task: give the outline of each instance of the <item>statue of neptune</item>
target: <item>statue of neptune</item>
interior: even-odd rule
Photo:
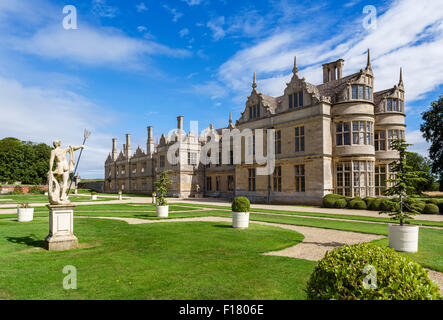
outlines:
[[[51,152],[49,164],[48,181],[48,194],[50,205],[66,205],[71,203],[68,198],[67,192],[69,176],[72,171],[74,171],[75,162],[74,157],[74,151],[84,148],[84,145],[78,146],[70,146],[67,148],[61,148],[61,141],[53,141],[54,148]],[[70,156],[69,163],[67,160],[67,156],[68,152]],[[54,167],[54,161],[55,163],[55,170]]]

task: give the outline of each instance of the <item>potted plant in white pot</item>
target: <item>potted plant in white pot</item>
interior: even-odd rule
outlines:
[[[120,189],[118,192],[118,200],[122,200],[123,199],[122,196],[122,192]]]
[[[250,202],[247,197],[239,196],[234,199],[231,206],[232,212],[232,224],[233,228],[247,228],[249,224],[249,218]]]
[[[97,200],[97,193],[94,191],[92,191],[91,194],[91,200]]]
[[[155,182],[156,190],[156,201],[157,213],[157,217],[168,217],[168,211],[169,207],[167,203],[166,197],[168,189],[168,186],[172,183],[168,175],[171,171],[170,170],[166,170],[161,173],[159,179]]]
[[[392,185],[385,191],[385,195],[394,197],[388,201],[385,210],[380,211],[380,213],[386,213],[390,215],[392,219],[399,222],[399,224],[389,224],[388,229],[389,247],[398,251],[409,252],[418,252],[418,240],[419,226],[409,224],[409,220],[413,219],[412,215],[420,214],[415,205],[414,207],[408,197],[417,193],[416,185],[427,180],[424,177],[424,172],[414,170],[407,162],[406,158],[407,152],[406,150],[409,145],[402,139],[397,139],[392,142],[391,148],[399,152],[399,158],[390,164],[391,168],[390,171],[394,177],[387,180]]]
[[[34,208],[29,207],[29,203],[20,203],[17,208],[18,220],[20,222],[28,222],[33,220],[33,218]]]

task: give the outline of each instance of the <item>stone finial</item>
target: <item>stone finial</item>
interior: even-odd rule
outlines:
[[[231,126],[232,122],[232,114],[230,111],[229,116],[229,123]]]
[[[253,77],[253,81],[252,86],[253,90],[256,90],[257,86],[256,79],[256,75],[254,71]]]
[[[293,70],[293,74],[297,74],[298,72],[298,68],[296,62],[296,56],[294,56],[294,64],[292,72]]]
[[[400,70],[399,81],[398,86],[403,86],[402,73],[402,69],[400,66]]]

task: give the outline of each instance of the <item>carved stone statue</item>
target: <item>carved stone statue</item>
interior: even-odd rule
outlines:
[[[70,146],[67,148],[61,148],[61,141],[58,140],[53,142],[55,149],[51,151],[48,176],[48,194],[50,205],[66,205],[71,203],[68,198],[67,192],[69,176],[72,171],[74,171],[75,162],[74,157],[74,151],[85,148],[82,146]],[[69,152],[69,163],[67,160],[67,155]],[[53,168],[55,163],[55,169]]]

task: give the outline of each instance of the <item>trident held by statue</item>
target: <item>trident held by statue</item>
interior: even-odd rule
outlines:
[[[81,149],[78,160],[77,161],[72,178],[70,182],[70,183],[67,194],[68,196],[72,185],[73,180],[76,174],[79,163],[82,155],[83,149]],[[90,136],[91,132],[89,130],[85,129],[84,132],[84,137],[83,144],[81,145],[85,145],[85,143],[88,137]]]

